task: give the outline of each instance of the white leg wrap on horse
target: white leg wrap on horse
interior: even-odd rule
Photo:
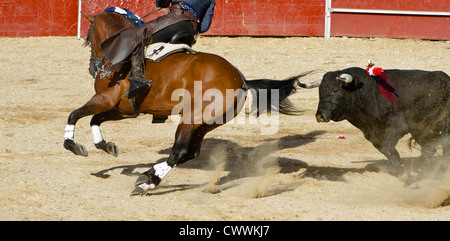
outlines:
[[[161,163],[155,164],[153,167],[155,171],[155,175],[159,177],[161,180],[169,173],[172,168],[166,163],[168,162],[163,162]]]
[[[103,142],[103,137],[99,127],[98,125],[93,125],[91,126],[93,139],[94,140],[94,144],[97,144],[101,142],[102,140]]]
[[[67,139],[74,140],[74,131],[75,125],[66,125],[65,130],[64,138],[65,140]]]
[[[152,182],[152,184],[143,183],[137,186],[141,188],[145,191],[149,191],[148,190],[156,188],[155,187],[155,186]]]
[[[155,171],[155,175],[159,177],[161,180],[169,173],[172,168],[166,163],[168,162],[163,162],[161,163],[155,164],[153,167]],[[157,186],[153,183],[150,184],[144,183],[141,184],[137,186],[139,187],[145,191],[147,191],[151,189],[153,189]]]

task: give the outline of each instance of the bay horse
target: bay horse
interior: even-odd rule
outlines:
[[[117,13],[103,13],[95,15],[83,14],[91,23],[86,41],[91,45],[91,56],[90,67],[91,73],[97,72],[94,85],[95,93],[93,97],[81,107],[71,112],[68,118],[64,138],[64,147],[77,155],[88,156],[88,152],[84,146],[74,142],[75,125],[80,118],[93,115],[90,123],[95,146],[115,156],[118,156],[118,148],[114,143],[105,141],[99,127],[105,121],[136,117],[138,113],[164,115],[176,115],[181,114],[181,121],[178,125],[175,135],[175,140],[167,160],[156,164],[138,177],[135,183],[135,189],[131,192],[131,196],[145,194],[151,189],[155,188],[168,173],[175,166],[195,158],[199,155],[202,140],[207,133],[236,117],[242,108],[245,100],[248,88],[259,89],[265,88],[269,90],[271,86],[280,91],[278,103],[286,103],[288,96],[295,91],[298,80],[303,74],[280,81],[274,80],[265,80],[246,81],[240,71],[225,59],[217,55],[199,52],[194,54],[187,52],[174,53],[159,62],[146,61],[146,78],[153,81],[149,93],[136,101],[138,105],[137,113],[129,99],[124,98],[123,93],[129,88],[128,73],[131,66],[125,66],[121,70],[110,72],[105,70],[110,64],[103,56],[100,46],[101,42],[129,24],[130,20]],[[280,104],[279,111],[286,114],[295,114],[291,105]],[[174,93],[180,93],[180,89],[182,93],[173,97]]]

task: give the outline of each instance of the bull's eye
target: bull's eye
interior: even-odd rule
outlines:
[[[333,89],[332,93],[334,94],[338,92],[340,90],[336,89]]]

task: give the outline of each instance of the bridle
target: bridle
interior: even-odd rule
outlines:
[[[103,78],[109,75],[112,71],[111,71],[104,67],[107,58],[103,57],[101,58],[97,56],[97,54],[95,50],[95,45],[94,30],[93,26],[97,25],[96,24],[96,17],[91,24],[91,26],[89,29],[88,37],[87,41],[90,42],[91,53],[90,60],[91,66],[90,64],[89,72],[95,79],[99,73],[102,79]]]
[[[104,74],[105,69],[104,68],[105,58],[100,58],[96,57],[96,55],[94,51],[92,51],[90,59],[90,63],[91,62],[93,61],[93,65],[92,63],[94,70],[93,74],[90,70],[90,73],[95,79],[100,72],[102,78],[103,78],[110,74],[108,74],[105,76],[103,76]]]
[[[89,39],[91,51],[90,62],[93,62],[92,67],[93,67],[93,71],[91,73],[91,66],[89,71],[91,75],[92,75],[95,79],[99,73],[102,79],[103,78],[110,75],[113,71],[108,69],[109,68],[105,68],[106,58],[107,57],[101,57],[103,58],[98,57],[94,48],[95,43],[93,42],[95,41],[94,34],[94,28],[90,27],[88,35],[90,39]],[[132,20],[128,24],[117,31],[111,36],[113,36],[119,33],[125,29],[133,24],[136,24],[138,20],[130,19],[128,20]],[[158,9],[151,12],[146,15],[141,19],[143,19],[161,10],[163,8],[158,8]],[[93,23],[92,21],[91,26],[95,26],[96,22],[96,18],[94,18]]]

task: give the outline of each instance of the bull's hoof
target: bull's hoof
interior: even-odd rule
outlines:
[[[447,174],[448,167],[448,163],[447,163],[449,159],[442,161],[438,170],[435,175],[434,174],[433,180],[438,181],[440,181],[444,179],[446,172]]]
[[[420,185],[419,187],[417,176],[409,176],[409,178],[404,181],[404,187],[407,188],[414,190],[416,190],[420,188]]]
[[[410,183],[406,183],[405,182],[404,187],[410,188],[408,189],[416,190],[420,188],[420,187],[416,181]]]
[[[80,155],[86,157],[88,156],[88,152],[87,150],[83,145],[75,143],[73,140],[67,139],[64,142],[64,147],[68,150],[72,152],[77,155]]]

